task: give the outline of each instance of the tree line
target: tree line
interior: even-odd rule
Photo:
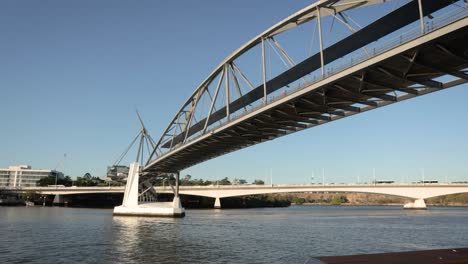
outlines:
[[[42,178],[35,184],[38,186],[61,185],[68,187],[73,186],[107,186],[106,182],[98,177],[93,176],[89,173],[85,173],[83,177],[77,177],[76,181],[74,181],[69,177],[71,176],[66,176],[63,178],[55,178],[54,176],[50,176]]]
[[[110,183],[106,183],[106,181],[99,178],[91,175],[90,173],[86,173],[83,177],[78,177],[74,182],[68,175],[63,178],[55,178],[54,176],[50,176],[42,178],[35,184],[38,186],[61,185],[68,187],[71,186],[106,186]],[[248,184],[247,180],[241,179],[228,180],[228,177],[223,178],[220,180],[214,180],[192,179],[191,175],[186,175],[184,178],[180,179],[180,185],[187,186],[199,186],[222,185],[237,185]],[[175,185],[175,179],[172,177],[164,179],[157,178],[152,181],[153,185],[158,186],[168,185],[171,184]],[[252,182],[252,184],[257,185],[263,185],[266,183],[262,180],[257,179]],[[119,185],[123,184],[119,182],[112,182],[112,186]]]
[[[226,177],[219,180],[211,181],[213,180],[193,179],[192,180],[191,175],[186,175],[182,180],[181,178],[180,184],[186,186],[199,186],[220,185],[237,185],[248,184],[247,180],[241,179],[235,179],[231,181]],[[259,180],[257,179],[252,182],[252,184],[259,185],[263,185],[265,184],[263,180]]]

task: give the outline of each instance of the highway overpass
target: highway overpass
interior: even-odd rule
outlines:
[[[179,194],[186,195],[190,195],[215,198],[215,207],[221,207],[220,199],[230,197],[265,194],[282,193],[326,192],[362,193],[392,195],[414,199],[416,201],[424,202],[424,199],[452,194],[464,193],[468,193],[468,184],[454,184],[449,183],[445,184],[333,184],[325,185],[321,184],[303,185],[231,185],[209,186],[179,186]],[[21,192],[36,192],[41,194],[52,195],[90,194],[103,193],[123,193],[126,187],[27,187],[25,188],[11,188],[2,190]],[[156,193],[173,193],[172,188],[168,186],[162,187],[154,187]]]

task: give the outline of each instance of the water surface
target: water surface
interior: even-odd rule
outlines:
[[[424,211],[403,210],[399,207],[345,206],[292,206],[287,208],[244,209],[234,210],[188,210],[184,219],[111,216],[113,210],[39,207],[0,207],[0,260],[5,263],[303,263],[312,256],[355,254],[457,247],[468,247],[468,208],[432,208]]]

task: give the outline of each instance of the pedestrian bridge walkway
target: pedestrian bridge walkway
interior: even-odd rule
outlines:
[[[350,116],[462,84],[468,81],[467,69],[468,65],[468,9],[466,1],[428,0],[395,1],[373,0],[320,0],[286,18],[243,45],[224,60],[214,70],[197,88],[172,119],[155,146],[143,170],[146,174],[175,173],[199,163],[230,152]]]

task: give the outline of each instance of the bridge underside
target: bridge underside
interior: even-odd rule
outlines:
[[[298,131],[397,102],[458,85],[468,81],[466,70],[468,66],[468,25],[428,42],[421,41],[422,45],[412,47],[382,60],[376,59],[370,59],[371,63],[362,67],[354,67],[350,69],[357,69],[350,74],[330,80],[326,79],[318,83],[311,85],[311,89],[304,88],[293,94],[285,96],[276,103],[240,118],[173,151],[168,155],[161,157],[146,167],[145,172],[171,172],[178,171],[221,155]],[[442,76],[449,76],[442,80],[436,79]]]

